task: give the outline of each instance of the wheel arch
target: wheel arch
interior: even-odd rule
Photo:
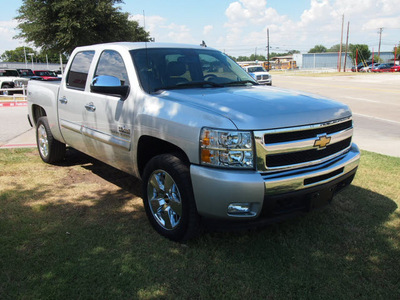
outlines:
[[[1,88],[2,88],[6,85],[11,87],[12,89],[15,85],[16,84],[12,81],[3,81],[1,84]]]
[[[47,116],[47,114],[43,107],[39,106],[40,105],[33,104],[32,107],[32,114],[34,126],[36,126],[37,122],[40,117]]]
[[[178,155],[182,162],[188,165],[190,164],[190,160],[184,151],[179,147],[175,145],[164,140],[149,136],[141,136],[138,142],[137,153],[137,162],[138,170],[141,177],[145,167],[148,162],[154,157],[161,154],[172,153]]]

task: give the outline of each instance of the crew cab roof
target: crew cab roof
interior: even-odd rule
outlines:
[[[127,50],[143,49],[160,48],[166,48],[199,49],[204,49],[215,50],[217,49],[202,46],[198,45],[189,44],[169,43],[144,42],[115,42],[113,43],[108,43],[98,44],[87,46],[78,47],[74,50],[93,50],[100,49],[119,48],[123,48]]]

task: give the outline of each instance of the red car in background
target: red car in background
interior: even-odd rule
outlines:
[[[54,72],[46,70],[36,70],[32,72],[37,76],[39,76],[43,78],[43,80],[50,81],[58,81],[62,79],[58,77],[57,76]]]
[[[380,64],[378,67],[374,68],[371,69],[372,72],[389,72],[391,71],[391,67],[394,66],[394,63],[387,63],[385,64]]]
[[[390,71],[393,72],[400,72],[400,65],[393,65],[395,66],[391,67]]]

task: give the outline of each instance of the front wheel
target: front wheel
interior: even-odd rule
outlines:
[[[40,117],[37,122],[36,131],[36,137],[38,150],[41,158],[44,162],[52,164],[60,161],[64,158],[66,150],[66,145],[54,139],[54,138],[51,132],[50,127],[48,123],[47,117]]]
[[[158,233],[174,241],[184,241],[194,237],[199,231],[199,220],[193,194],[189,171],[189,167],[177,156],[170,154],[162,154],[151,159],[145,168],[143,176],[143,202],[147,216],[151,224]]]

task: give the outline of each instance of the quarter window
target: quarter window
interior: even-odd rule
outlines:
[[[83,90],[84,91],[87,79],[90,66],[95,52],[93,51],[84,51],[76,54],[71,65],[70,71],[69,71],[67,79],[67,87],[72,88]]]

